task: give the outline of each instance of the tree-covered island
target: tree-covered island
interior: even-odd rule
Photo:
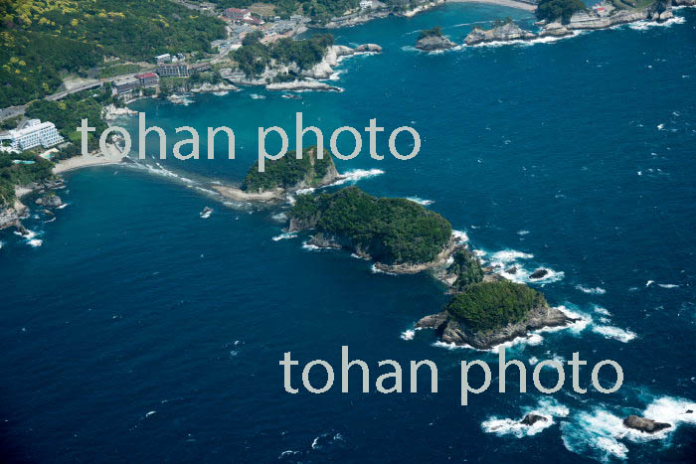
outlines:
[[[315,232],[313,240],[317,245],[341,247],[385,265],[418,265],[427,264],[437,260],[450,243],[452,232],[451,224],[439,214],[409,200],[396,198],[379,198],[368,194],[357,187],[348,187],[333,193],[300,196],[290,214],[290,232],[311,229]]]
[[[250,168],[240,187],[217,185],[212,186],[216,191],[225,197],[236,201],[253,202],[267,202],[276,203],[295,193],[299,190],[315,188],[328,185],[339,179],[340,175],[335,165],[333,157],[328,150],[324,150],[323,156],[318,156],[317,147],[314,146],[304,149],[301,157],[297,157],[295,151],[291,151],[281,158],[276,160],[266,160],[264,172],[259,172],[258,162]]]

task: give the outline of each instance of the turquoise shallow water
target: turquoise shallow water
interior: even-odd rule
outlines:
[[[428,276],[395,277],[371,272],[369,264],[338,252],[313,252],[302,248],[302,238],[274,241],[282,227],[268,211],[254,212],[228,208],[173,179],[127,168],[102,168],[68,174],[67,203],[55,222],[28,221],[44,244],[34,249],[10,233],[3,234],[0,252],[0,370],[0,444],[6,462],[478,462],[694,462],[696,430],[682,411],[696,400],[694,278],[696,95],[696,13],[681,9],[684,24],[636,30],[626,26],[544,45],[466,49],[429,56],[412,50],[418,30],[440,24],[458,42],[474,24],[509,15],[531,23],[527,13],[484,5],[450,5],[410,19],[391,18],[336,33],[340,44],[376,42],[386,49],[381,56],[356,57],[341,65],[341,94],[304,94],[300,101],[253,89],[224,97],[201,96],[188,108],[150,100],[133,105],[167,130],[185,124],[201,128],[227,123],[239,133],[237,160],[162,163],[185,177],[239,181],[255,158],[255,126],[279,124],[290,129],[296,110],[327,132],[343,124],[363,127],[372,116],[389,129],[405,124],[414,125],[423,137],[423,152],[411,161],[357,159],[340,165],[341,170],[380,169],[384,173],[358,181],[361,188],[378,195],[420,197],[469,235],[473,247],[487,252],[488,259],[516,263],[528,271],[544,265],[559,275],[542,287],[552,305],[565,305],[592,320],[584,329],[543,334],[543,342],[511,347],[509,354],[525,361],[571,357],[575,350],[592,363],[607,358],[618,360],[626,372],[625,386],[615,395],[558,393],[551,400],[543,395],[489,392],[473,398],[467,408],[458,407],[457,362],[479,358],[495,363],[493,354],[435,347],[433,334],[419,331],[411,341],[400,338],[418,318],[436,311],[447,300],[442,288]],[[341,344],[350,345],[352,355],[370,361],[432,358],[440,368],[440,394],[389,395],[350,393],[285,395],[278,361],[286,350],[304,362],[317,358],[339,361]],[[618,438],[620,416],[646,411],[683,422],[664,440]],[[554,424],[533,436],[497,435],[484,429],[495,419],[518,419],[533,408],[554,415]],[[206,204],[216,209],[208,221],[198,216]]]

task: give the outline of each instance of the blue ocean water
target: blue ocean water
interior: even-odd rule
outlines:
[[[696,400],[696,316],[694,303],[696,200],[696,12],[679,10],[683,21],[667,27],[623,27],[530,46],[468,48],[430,56],[413,50],[418,30],[438,25],[460,43],[473,25],[508,16],[531,24],[530,14],[497,6],[451,5],[411,18],[389,18],[335,33],[340,44],[380,43],[383,55],[352,58],[341,65],[340,94],[303,94],[299,101],[252,89],[222,97],[204,95],[187,107],[146,100],[132,105],[161,127],[230,125],[238,133],[238,158],[160,163],[193,183],[139,169],[105,167],[72,173],[61,196],[69,203],[55,222],[27,221],[44,245],[35,248],[8,232],[0,237],[0,351],[0,444],[3,462],[292,462],[296,463],[467,462],[486,463],[695,462],[696,430],[685,410]],[[626,383],[618,393],[577,395],[568,388],[554,395],[485,392],[459,407],[458,362],[480,358],[495,366],[496,354],[436,346],[434,333],[409,331],[420,317],[438,311],[447,300],[443,287],[427,275],[395,277],[371,272],[370,264],[343,253],[303,249],[303,237],[275,241],[283,226],[268,212],[227,207],[194,188],[199,178],[239,181],[254,160],[257,125],[292,127],[296,110],[327,133],[343,124],[363,128],[373,116],[389,130],[404,124],[416,127],[423,138],[423,150],[414,160],[372,160],[365,155],[339,165],[341,171],[379,169],[384,173],[361,179],[357,185],[375,195],[418,197],[451,220],[490,261],[516,265],[530,272],[542,266],[555,272],[542,288],[550,302],[581,314],[589,322],[574,329],[548,333],[509,348],[507,355],[530,363],[551,358],[569,360],[575,351],[592,364],[609,357],[623,365]],[[320,357],[338,365],[341,345],[349,345],[351,355],[375,367],[378,360],[435,360],[441,372],[438,394],[363,394],[355,377],[347,395],[336,387],[324,395],[284,393],[279,361],[287,350],[303,363]],[[680,422],[676,430],[660,440],[621,436],[620,419],[633,412]],[[553,416],[553,424],[533,435],[510,424],[534,409]],[[216,209],[207,221],[198,216],[205,205]]]

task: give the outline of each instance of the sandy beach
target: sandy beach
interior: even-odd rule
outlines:
[[[479,3],[492,4],[531,11],[535,11],[537,6],[526,3],[513,0],[447,0],[447,3]]]
[[[225,197],[235,201],[246,202],[266,202],[278,200],[282,198],[282,190],[278,189],[271,191],[265,191],[261,193],[251,193],[243,191],[238,188],[218,185],[214,185],[212,188]]]
[[[91,154],[87,155],[82,155],[59,161],[53,168],[53,174],[58,174],[82,168],[96,166],[111,165],[120,163],[127,155],[126,153],[122,153],[114,144],[107,144],[107,148],[106,153]]]

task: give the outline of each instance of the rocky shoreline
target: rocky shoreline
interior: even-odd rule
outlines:
[[[548,306],[540,306],[530,311],[525,321],[506,325],[502,329],[487,331],[474,331],[469,329],[446,310],[420,319],[416,324],[416,329],[434,329],[442,342],[459,346],[468,346],[480,350],[490,350],[504,343],[528,336],[530,332],[542,329],[555,328],[567,326],[578,320],[571,318],[559,309]]]
[[[511,20],[487,30],[481,28],[477,26],[465,38],[466,45],[473,46],[488,43],[515,43],[549,37],[564,37],[571,36],[580,31],[607,29],[619,25],[643,21],[651,21],[662,23],[674,18],[673,6],[685,7],[696,6],[696,0],[660,0],[644,9],[613,9],[607,14],[601,14],[594,10],[581,11],[573,14],[567,23],[563,23],[559,20],[548,22],[543,21],[537,24],[541,27],[537,33],[522,28]]]
[[[271,63],[260,75],[253,77],[246,76],[243,72],[229,68],[225,68],[220,71],[221,76],[226,80],[236,86],[264,86],[267,90],[284,91],[341,91],[343,89],[321,81],[329,79],[335,74],[335,69],[344,59],[355,56],[369,54],[382,53],[382,47],[376,44],[368,43],[353,48],[343,45],[332,45],[328,47],[322,60],[309,69],[300,69],[295,63],[287,64]],[[285,81],[281,78],[288,75],[299,76],[291,81]]]

